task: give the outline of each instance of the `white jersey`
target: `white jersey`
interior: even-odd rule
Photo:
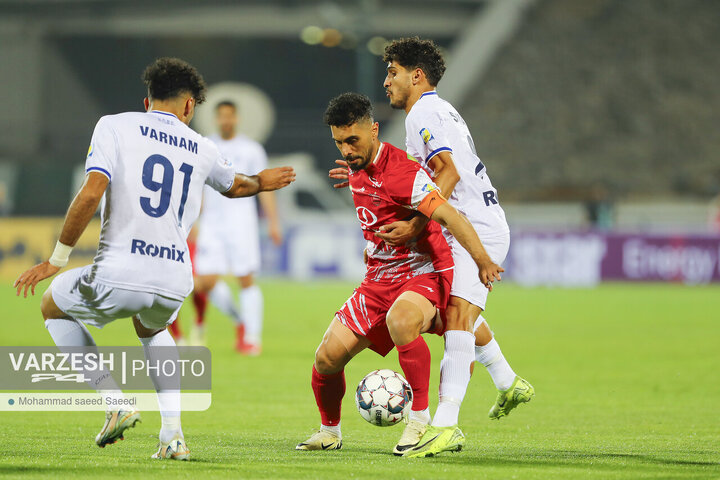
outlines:
[[[194,131],[170,113],[154,111],[149,113],[131,112],[101,117],[96,126],[86,161],[86,172],[99,171],[110,179],[105,195],[101,219],[102,225],[98,250],[90,274],[91,279],[119,288],[160,294],[181,300],[192,291],[193,285],[191,265],[187,249],[186,238],[199,213],[204,184],[222,192],[228,190],[234,183],[235,169],[221,154],[215,144]]]
[[[257,205],[255,196],[232,199],[220,195],[206,187],[199,222],[200,232],[209,231],[219,234],[227,233],[251,235],[258,235]],[[267,156],[263,147],[257,142],[247,137],[238,135],[229,140],[224,140],[216,134],[209,137],[216,145],[225,158],[231,162],[236,172],[248,175],[255,175],[267,167]]]
[[[504,212],[499,203],[496,189],[492,185],[485,166],[477,155],[473,141],[466,123],[452,105],[439,97],[435,91],[424,93],[411,109],[406,118],[406,142],[407,152],[420,161],[425,168],[432,171],[428,163],[436,155],[444,151],[451,152],[460,178],[448,200],[452,205],[472,222],[481,238],[499,236],[510,232]]]

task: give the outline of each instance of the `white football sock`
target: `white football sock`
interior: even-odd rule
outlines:
[[[245,338],[248,344],[260,345],[261,341],[261,337],[263,320],[263,297],[259,286],[254,285],[250,287],[242,289],[239,295],[241,304],[242,317],[245,325]]]
[[[210,292],[209,298],[212,303],[224,314],[232,319],[237,324],[241,323],[241,316],[238,308],[234,301],[230,287],[225,281],[220,280]]]
[[[432,426],[441,427],[450,427],[458,424],[459,410],[467,390],[470,379],[470,367],[474,360],[474,337],[473,333],[460,330],[450,330],[445,333],[445,350],[441,365],[441,377],[439,391],[440,396],[439,404],[432,422]]]
[[[164,443],[168,443],[174,438],[175,434],[179,434],[180,438],[184,438],[183,432],[182,432],[180,416],[162,416],[161,421],[161,429],[159,437],[160,441]]]
[[[411,410],[409,418],[411,421],[417,421],[424,424],[430,424],[431,420],[430,412],[428,408],[419,411]]]
[[[45,321],[45,325],[54,341],[62,352],[77,351],[82,347],[91,347],[83,349],[97,353],[97,347],[92,336],[84,324],[72,318],[64,319],[49,319]],[[91,380],[87,382],[93,388],[104,398],[109,398],[115,401],[122,400],[124,397],[119,387],[111,375],[107,370],[89,369],[82,369],[76,372]],[[112,407],[109,409],[117,409],[117,407]],[[62,347],[70,347],[68,350]]]
[[[329,426],[323,425],[321,424],[320,430],[322,431],[326,431],[335,435],[339,438],[342,438],[340,422],[335,426]]]
[[[506,390],[510,388],[515,379],[516,375],[505,358],[495,338],[493,338],[486,346],[475,346],[475,360],[485,366],[495,385],[498,390]],[[477,326],[483,322],[478,322]]]
[[[169,443],[176,434],[183,436],[180,420],[181,405],[180,390],[180,380],[179,369],[176,369],[177,375],[170,377],[165,376],[160,377],[158,370],[150,367],[149,372],[152,381],[156,388],[160,413],[162,418],[162,427],[160,433],[160,442]],[[179,356],[174,339],[167,330],[163,330],[154,336],[140,339],[143,345],[146,359],[151,367],[161,364],[168,360],[179,362]]]

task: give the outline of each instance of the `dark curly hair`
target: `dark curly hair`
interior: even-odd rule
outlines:
[[[370,99],[366,96],[358,93],[348,92],[337,96],[330,101],[324,115],[324,121],[328,126],[343,127],[355,124],[362,120],[368,120],[372,121],[374,117],[373,107]]]
[[[178,58],[163,57],[157,59],[144,70],[142,78],[148,90],[148,94],[151,99],[164,100],[174,98],[183,93],[190,93],[198,105],[206,100],[206,84],[201,74],[190,64]]]
[[[439,48],[432,40],[422,39],[416,36],[409,38],[403,38],[392,41],[385,49],[383,57],[383,61],[387,63],[396,62],[401,66],[407,69],[413,69],[420,68],[424,73],[430,85],[437,86],[443,75],[446,69],[445,63]]]

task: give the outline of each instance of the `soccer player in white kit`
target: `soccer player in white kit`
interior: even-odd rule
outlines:
[[[201,295],[209,292],[211,301],[223,312],[235,321],[237,333],[236,350],[247,355],[256,355],[260,354],[263,313],[263,302],[262,293],[254,278],[261,265],[257,204],[254,197],[237,200],[227,199],[206,187],[202,208],[197,227],[197,249],[195,257],[195,292]],[[267,165],[267,155],[262,145],[246,136],[237,133],[238,117],[236,105],[230,101],[222,101],[216,105],[216,121],[219,133],[209,137],[237,170],[251,174],[265,169]],[[273,192],[262,192],[258,196],[263,211],[267,218],[270,238],[277,245],[282,244],[282,235]],[[229,286],[223,281],[218,281],[220,275],[231,274],[237,278],[241,289],[239,296],[240,310],[235,306]],[[202,333],[193,336],[202,339]],[[203,317],[199,313],[198,320]]]
[[[434,179],[451,204],[468,217],[493,261],[502,265],[509,248],[509,228],[496,191],[491,182],[485,166],[477,155],[467,124],[452,105],[439,97],[435,89],[445,70],[443,57],[434,42],[416,37],[396,40],[386,47],[383,59],[387,64],[387,75],[383,83],[392,107],[406,111],[406,150],[432,172]],[[482,315],[491,285],[484,285],[478,280],[477,269],[464,248],[445,230],[446,239],[451,247],[455,264],[455,274],[447,313],[448,331],[445,336],[445,352],[441,367],[440,402],[432,423],[414,451],[431,454],[453,449],[455,437],[462,434],[457,427],[459,408],[465,394],[470,377],[470,365],[476,360],[487,368],[498,390],[496,402],[490,410],[489,417],[494,420],[506,415],[519,404],[529,401],[534,394],[533,386],[513,372]],[[404,243],[415,235],[428,219],[417,217],[409,222],[400,222],[386,226],[387,240]]]
[[[149,92],[144,101],[147,113],[130,112],[102,117],[96,125],[87,157],[85,181],[69,208],[58,243],[50,259],[24,272],[16,281],[17,294],[34,292],[38,282],[55,274],[66,265],[72,249],[92,218],[104,194],[98,251],[91,265],[66,271],[54,279],[42,298],[41,309],[47,329],[58,347],[94,347],[95,343],[86,325],[100,328],[118,318],[131,317],[149,363],[156,361],[163,347],[175,348],[175,343],[166,328],[175,318],[186,296],[192,291],[193,283],[186,242],[187,234],[198,215],[204,184],[229,197],[242,197],[284,187],[294,180],[294,171],[288,167],[263,171],[253,177],[238,174],[213,143],[188,127],[196,105],[204,101],[206,88],[202,77],[195,68],[180,59],[160,58],[146,68],[143,78]],[[159,388],[160,378],[149,369],[156,388],[162,421],[158,450],[152,458],[187,459],[189,454],[180,424],[180,391]],[[106,413],[106,421],[95,442],[101,447],[114,443],[140,419],[135,410],[111,408]],[[91,376],[90,381],[104,396],[123,397],[114,381]]]

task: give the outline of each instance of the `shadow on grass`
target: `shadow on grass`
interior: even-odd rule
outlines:
[[[535,466],[578,467],[592,464],[596,468],[600,466],[593,461],[602,460],[624,460],[631,464],[626,466],[658,465],[675,466],[720,467],[720,461],[701,461],[684,458],[669,458],[665,456],[658,456],[628,453],[590,452],[566,450],[547,450],[543,451],[528,452],[517,456],[509,455],[498,456],[498,454],[474,456],[466,456],[462,453],[455,454],[445,453],[433,460],[443,463],[454,464],[466,464],[495,466],[522,465]],[[610,462],[605,466],[612,467],[614,463]],[[691,452],[696,455],[704,452]]]
[[[655,465],[669,467],[704,467],[714,471],[720,466],[720,461],[710,461],[692,460],[686,457],[694,455],[712,454],[715,452],[687,452],[687,456],[669,457],[660,455],[656,456],[644,454],[578,451],[574,450],[538,450],[522,452],[517,451],[504,454],[493,453],[489,454],[460,452],[456,453],[445,453],[437,457],[425,459],[406,459],[395,456],[391,452],[369,447],[356,447],[330,452],[297,452],[297,456],[284,457],[277,462],[271,462],[265,466],[270,471],[284,471],[290,467],[303,470],[318,468],[315,463],[323,457],[339,461],[345,453],[352,455],[348,460],[358,461],[358,453],[367,461],[386,459],[391,465],[397,465],[394,460],[415,466],[420,462],[431,462],[428,464],[443,464],[461,467],[520,467],[591,468],[595,470],[610,470],[639,468]],[[76,465],[0,465],[0,475],[45,474],[51,472],[57,475],[65,472],[75,474],[92,473],[96,471],[95,467],[80,468]],[[235,462],[222,458],[209,458],[203,456],[192,458],[186,462],[171,462],[172,465],[194,465],[216,474],[224,471],[236,469],[239,465]],[[138,468],[143,468],[140,462],[134,465]],[[154,465],[157,461],[148,461]]]

